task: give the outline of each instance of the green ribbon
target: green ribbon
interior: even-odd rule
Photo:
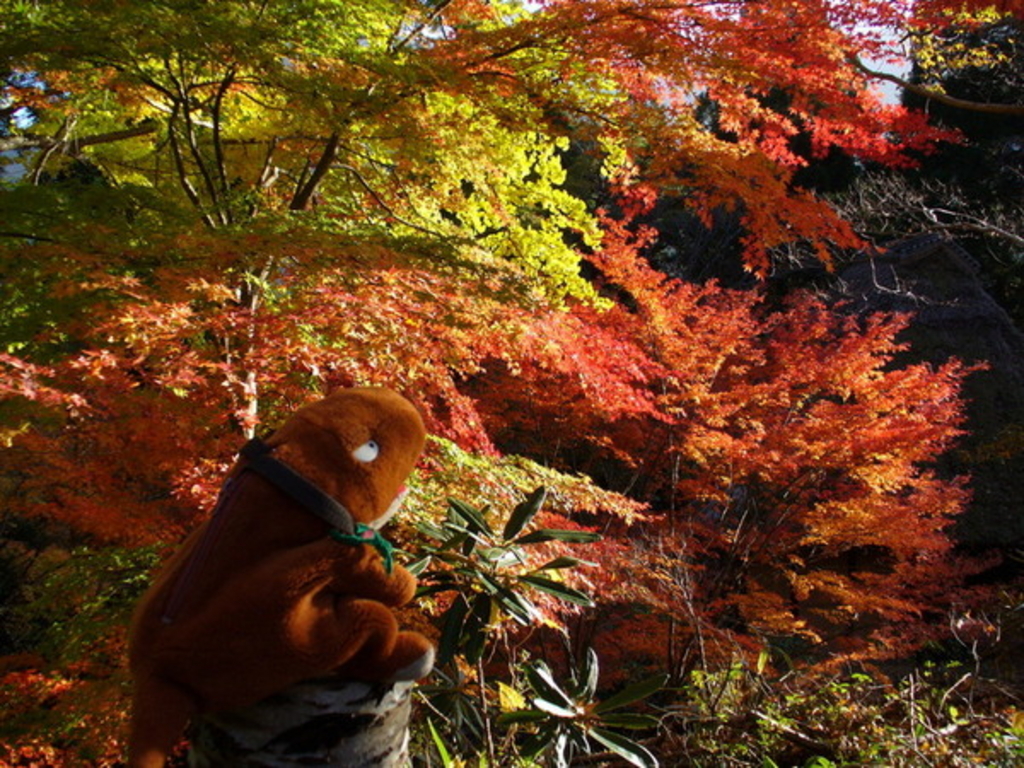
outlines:
[[[343,533],[336,529],[330,530],[330,536],[338,542],[356,545],[367,544],[377,549],[383,559],[385,571],[390,574],[393,568],[393,545],[384,538],[376,529],[361,523],[356,523],[355,533],[351,535]]]

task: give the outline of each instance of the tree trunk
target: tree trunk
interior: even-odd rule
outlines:
[[[293,768],[299,766],[327,766],[399,768],[408,764],[408,724],[413,683],[399,682],[392,685],[321,679],[298,684],[255,705],[238,711],[207,716],[197,721],[192,728],[189,761],[190,768]]]

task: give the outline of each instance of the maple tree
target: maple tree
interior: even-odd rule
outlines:
[[[827,260],[832,249],[860,245],[851,227],[795,179],[808,158],[793,146],[798,134],[808,139],[812,158],[838,149],[865,162],[905,165],[952,134],[931,127],[923,114],[884,101],[862,59],[893,56],[897,30],[922,27],[936,7],[887,2],[551,2],[251,0],[218,5],[195,0],[52,2],[0,1],[0,85],[0,257],[6,289],[0,301],[0,413],[6,527],[42,519],[52,540],[134,548],[175,542],[205,514],[240,440],[330,388],[353,384],[388,384],[415,400],[435,437],[416,479],[402,538],[416,540],[412,522],[438,518],[444,497],[512,499],[544,484],[552,521],[611,532],[593,551],[602,572],[587,576],[608,600],[641,604],[694,626],[828,641],[865,617],[862,636],[884,641],[892,621],[909,622],[942,597],[928,592],[948,569],[942,528],[966,498],[961,484],[937,480],[926,467],[958,434],[960,366],[893,368],[903,318],[852,318],[807,296],[771,307],[758,294],[684,283],[656,272],[644,257],[653,234],[636,222],[660,198],[671,198],[705,220],[725,209],[740,217],[747,269],[765,275],[779,246],[800,241]],[[645,567],[643,577],[615,584],[632,546]],[[59,677],[24,679],[27,688],[60,685]],[[596,178],[572,176],[575,156]]]
[[[850,653],[885,647],[894,652],[929,623],[924,613],[936,598],[931,589],[956,578],[944,531],[968,498],[962,483],[938,479],[928,464],[954,444],[963,416],[957,392],[969,369],[954,360],[938,368],[922,365],[892,368],[907,317],[855,317],[831,310],[809,295],[797,296],[786,309],[771,309],[752,292],[731,292],[670,281],[635,264],[636,236],[619,224],[622,241],[593,256],[610,280],[636,300],[639,310],[602,314],[617,336],[645,357],[634,407],[600,417],[585,395],[588,380],[600,374],[609,385],[591,384],[607,392],[630,368],[603,369],[579,349],[570,372],[543,364],[529,373],[533,386],[521,392],[523,373],[488,382],[498,390],[482,405],[485,422],[498,442],[564,467],[601,472],[604,481],[648,502],[636,559],[622,561],[623,575],[608,581],[609,599],[649,601],[665,619],[708,629],[733,627],[774,636],[791,635],[828,646],[837,641]],[[588,317],[591,338],[609,350],[608,330]],[[566,434],[555,452],[539,424],[555,425]],[[618,635],[607,644],[630,646]]]

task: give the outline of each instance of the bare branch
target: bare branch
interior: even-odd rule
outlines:
[[[254,218],[258,212],[259,208],[260,193],[270,189],[274,185],[281,174],[281,169],[273,165],[274,154],[277,147],[277,139],[275,138],[270,141],[261,171],[258,179],[256,183],[257,194],[254,195],[249,207],[249,214],[250,218]]]
[[[64,138],[40,136],[31,134],[27,135],[0,138],[0,152],[14,151],[28,149],[40,149],[47,150],[55,147],[61,151],[93,145],[117,142],[156,132],[157,122],[148,120],[123,130],[72,138]]]
[[[983,102],[979,102],[957,98],[944,93],[936,89],[914,83],[895,75],[870,69],[857,56],[853,55],[848,59],[859,71],[870,77],[886,81],[897,85],[909,92],[924,98],[955,108],[984,113],[1024,116],[1024,105]]]
[[[213,140],[216,168],[222,193],[227,198],[229,191],[221,131],[221,108],[224,96],[234,81],[235,69],[232,65],[217,89],[212,106],[213,128]],[[231,218],[230,211],[228,211],[228,218]]]
[[[425,19],[413,25],[411,29],[400,39],[397,38],[398,32],[397,28],[387,47],[389,52],[393,53],[398,51],[405,47],[411,40],[417,36],[427,27],[438,19],[446,8],[451,4],[452,0],[441,0],[431,11]]]
[[[52,238],[51,238],[29,233],[8,231],[0,231],[0,238],[11,238],[31,240],[45,242],[58,242]]]
[[[295,211],[306,209],[317,187],[332,165],[337,155],[341,136],[337,133],[333,133],[329,138],[319,160],[309,176],[296,192],[288,208]]]
[[[143,100],[153,108],[171,115],[175,114],[178,99],[173,97],[171,105],[165,104],[148,97],[143,97]],[[193,118],[194,122],[204,128],[213,128],[212,122],[201,120],[197,118]]]
[[[990,221],[967,213],[943,208],[932,207],[923,209],[926,216],[934,223],[948,230],[953,229],[980,233],[1004,239],[1019,247],[1024,247],[1024,237],[1008,230]],[[953,220],[947,224],[941,221],[940,216],[946,216]]]
[[[200,149],[195,130],[195,125],[189,108],[187,95],[183,94],[181,104],[182,108],[181,115],[183,119],[183,132],[187,141],[192,157],[198,169],[210,198],[213,208],[217,211],[221,224],[228,224],[225,214],[220,203],[220,196]]]
[[[212,218],[203,210],[204,206],[198,192],[189,180],[179,142],[175,130],[174,124],[177,113],[177,106],[176,104],[169,127],[169,138],[178,178],[180,185],[189,199],[200,213],[204,224],[211,229],[215,229],[215,224]]]

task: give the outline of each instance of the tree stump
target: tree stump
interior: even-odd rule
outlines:
[[[227,713],[212,714],[196,720],[191,730],[188,760],[191,768],[287,768],[299,766],[327,766],[399,768],[408,764],[408,727],[413,683],[373,684],[327,679],[319,679],[298,684],[251,707]]]

